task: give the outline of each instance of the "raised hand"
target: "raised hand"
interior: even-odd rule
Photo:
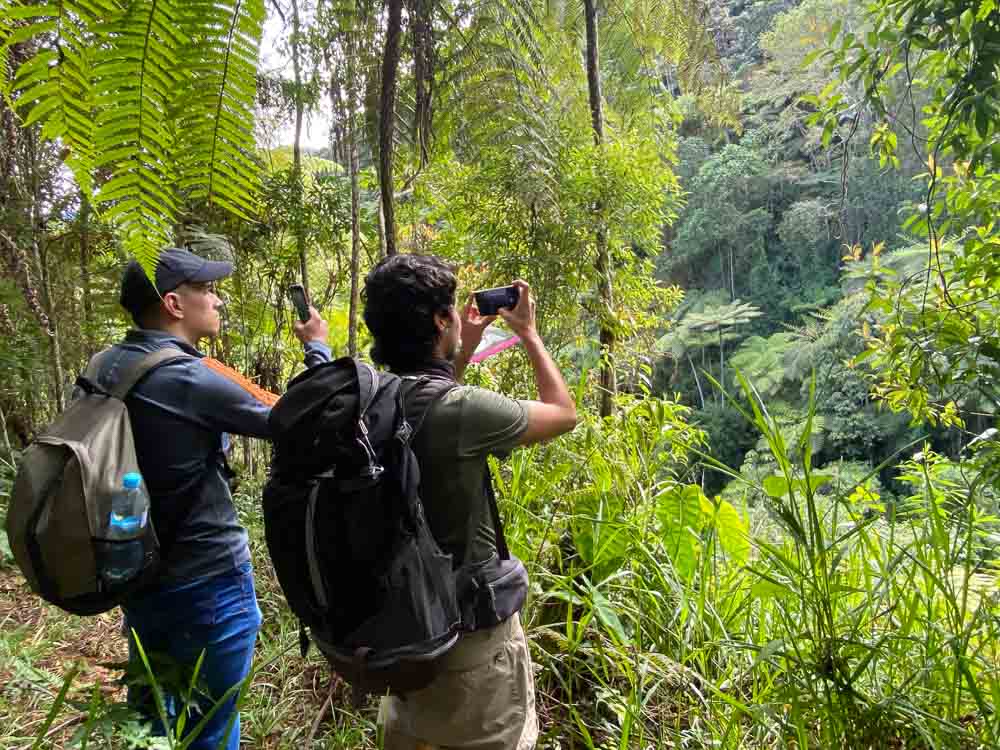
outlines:
[[[515,333],[523,339],[536,334],[535,313],[536,304],[531,292],[530,284],[520,279],[511,282],[513,286],[517,287],[520,295],[517,305],[512,310],[500,307],[499,314],[511,329]]]
[[[496,320],[496,315],[484,316],[480,314],[473,295],[469,295],[468,301],[463,311],[461,322],[461,334],[462,350],[470,356],[480,342],[485,329]]]

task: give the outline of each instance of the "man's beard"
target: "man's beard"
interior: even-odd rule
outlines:
[[[461,350],[461,342],[456,342],[450,349],[446,356],[446,360],[449,362],[454,362],[458,355]]]

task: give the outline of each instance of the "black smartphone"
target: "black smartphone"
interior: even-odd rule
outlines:
[[[307,322],[311,316],[308,302],[303,285],[297,283],[290,286],[288,291],[294,306],[301,322]]]
[[[476,291],[473,293],[480,314],[484,316],[497,314],[498,310],[502,308],[514,309],[519,300],[519,288],[512,285],[508,286]]]

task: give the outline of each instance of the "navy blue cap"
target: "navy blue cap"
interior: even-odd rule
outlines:
[[[167,248],[160,254],[155,271],[156,283],[155,288],[139,263],[133,260],[128,263],[122,278],[119,302],[133,317],[137,317],[159,302],[163,295],[188,282],[200,283],[216,281],[229,276],[233,271],[233,264],[229,262],[208,260],[181,248]]]

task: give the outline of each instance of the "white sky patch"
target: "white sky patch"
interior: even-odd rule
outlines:
[[[263,29],[260,54],[260,68],[263,73],[270,75],[278,75],[288,80],[294,80],[293,68],[290,55],[286,51],[286,32],[281,19],[273,10],[269,10]],[[304,119],[301,140],[303,149],[315,150],[329,146],[330,138],[329,134],[330,120],[328,98],[321,94],[319,112],[307,113]],[[294,116],[282,122],[268,121],[258,110],[257,115],[257,127],[259,146],[266,148],[275,148],[281,146],[291,146],[294,142]]]

